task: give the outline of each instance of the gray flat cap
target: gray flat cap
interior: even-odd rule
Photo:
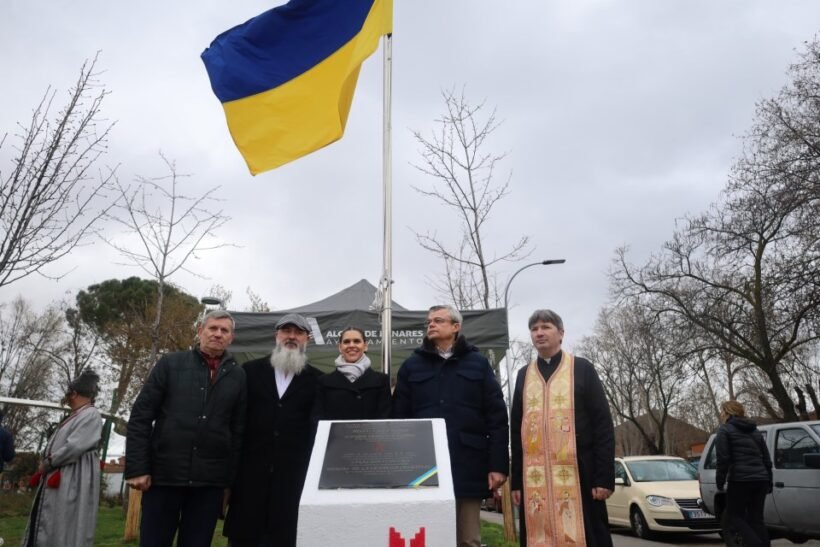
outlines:
[[[275,329],[277,331],[287,325],[292,325],[310,334],[311,330],[306,319],[301,315],[293,313],[285,315],[276,322]]]

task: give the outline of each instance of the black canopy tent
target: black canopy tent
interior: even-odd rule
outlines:
[[[380,322],[380,312],[369,310],[377,289],[365,279],[331,296],[310,304],[290,309],[264,313],[246,312],[231,312],[236,321],[235,339],[230,349],[241,362],[269,353],[274,341],[273,328],[278,319],[288,313],[300,313],[307,318],[312,328],[312,334],[308,349],[309,362],[326,372],[332,370],[334,361],[338,355],[339,336],[345,327],[355,326],[364,330],[369,342],[368,354],[374,369],[381,370],[381,352],[382,336]],[[502,309],[462,311],[464,321],[462,330],[470,342],[478,347],[494,365],[504,354],[508,345],[506,312]],[[394,302],[392,308],[392,351],[394,368],[391,373],[394,377],[400,364],[422,341],[425,331],[426,310],[415,311],[406,309]]]

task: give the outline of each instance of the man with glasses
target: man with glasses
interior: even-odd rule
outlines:
[[[507,413],[501,390],[487,359],[460,333],[462,317],[458,310],[448,305],[437,305],[429,309],[427,320],[427,333],[422,344],[403,364],[398,373],[391,414],[395,418],[443,418],[446,424],[456,502],[457,547],[480,547],[480,502],[505,482],[509,466]]]

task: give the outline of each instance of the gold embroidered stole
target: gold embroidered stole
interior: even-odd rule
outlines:
[[[537,359],[528,364],[523,390],[524,407],[521,431],[523,454],[523,490],[522,509],[525,513],[528,547],[555,547],[571,545],[586,545],[584,530],[580,484],[576,454],[574,399],[574,357],[564,350],[559,366],[547,383],[538,369]]]

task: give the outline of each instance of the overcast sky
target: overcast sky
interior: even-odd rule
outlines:
[[[615,248],[627,244],[635,261],[647,256],[671,235],[676,218],[702,210],[717,198],[741,145],[738,138],[752,123],[756,101],[775,94],[785,81],[785,71],[804,41],[812,39],[820,25],[819,1],[564,0],[557,1],[395,0],[393,89],[394,209],[394,299],[409,309],[425,309],[437,299],[425,278],[441,273],[441,262],[419,247],[412,232],[430,229],[456,243],[460,230],[451,213],[410,189],[432,183],[410,165],[420,158],[410,130],[429,131],[442,111],[441,89],[463,86],[469,99],[496,106],[503,123],[489,144],[492,150],[509,153],[498,174],[511,173],[511,194],[498,205],[487,228],[488,245],[500,252],[525,233],[535,248],[529,259],[566,258],[566,265],[531,269],[517,277],[511,291],[513,335],[526,335],[526,315],[535,308],[550,307],[564,316],[569,346],[591,332],[598,311],[607,301],[607,274]],[[281,2],[196,0],[117,2],[106,0],[49,1],[9,0],[0,9],[0,72],[3,82],[0,130],[13,134],[15,122],[25,122],[48,85],[67,91],[85,60],[100,51],[101,82],[112,92],[103,105],[105,117],[116,122],[105,163],[117,166],[121,180],[164,174],[158,150],[176,161],[180,171],[192,174],[187,193],[200,193],[217,185],[229,223],[218,232],[221,241],[239,246],[205,254],[194,266],[207,280],[184,274],[172,280],[197,297],[217,282],[234,291],[233,306],[244,307],[248,285],[274,308],[284,309],[318,300],[363,278],[378,283],[382,261],[381,110],[381,50],[364,64],[343,140],[281,168],[252,178],[230,138],[221,106],[212,93],[199,55],[217,34]],[[96,282],[139,274],[98,241],[51,268],[49,274],[68,274],[58,282],[36,276],[0,289],[0,303],[22,294],[40,306]],[[0,170],[8,172],[9,142],[0,153]],[[497,272],[504,279],[520,265],[508,264]]]

